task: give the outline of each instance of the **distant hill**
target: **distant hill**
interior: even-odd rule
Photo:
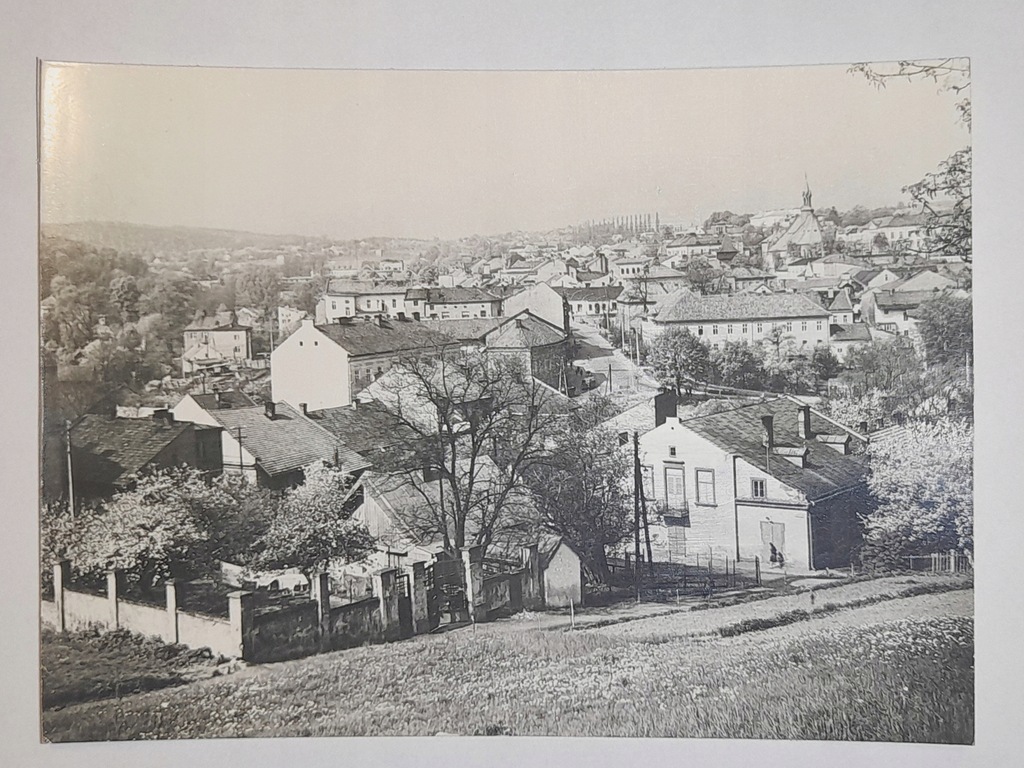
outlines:
[[[90,221],[58,224],[43,224],[43,236],[57,236],[90,244],[98,248],[111,248],[120,252],[151,253],[187,253],[191,251],[207,251],[225,249],[230,251],[247,248],[271,249],[315,243],[323,246],[331,242],[322,238],[296,235],[273,235],[230,230],[187,227],[165,227],[116,222],[96,222]]]

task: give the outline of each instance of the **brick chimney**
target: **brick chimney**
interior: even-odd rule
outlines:
[[[656,427],[665,423],[667,418],[677,416],[677,410],[678,400],[675,392],[666,389],[659,392],[654,398],[655,416]]]
[[[798,407],[798,418],[797,429],[798,437],[803,440],[807,440],[813,437],[811,429],[811,409],[809,405],[803,404]]]
[[[264,403],[265,407],[265,414],[267,418],[273,420],[276,415],[276,404],[272,401],[268,401]]]
[[[300,403],[300,409],[303,416],[308,416],[308,404],[306,403]]]
[[[773,420],[773,415],[769,414],[761,417],[763,428],[763,445],[770,449],[775,447],[774,439]]]

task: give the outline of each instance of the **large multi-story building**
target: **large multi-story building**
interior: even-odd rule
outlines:
[[[759,343],[775,331],[780,331],[800,348],[812,348],[816,345],[829,343],[829,311],[805,296],[798,294],[774,294],[762,295],[753,293],[722,296],[700,296],[686,289],[670,294],[660,301],[642,323],[644,336],[649,339],[656,337],[672,326],[686,328],[703,341],[716,348],[727,341],[743,341]]]

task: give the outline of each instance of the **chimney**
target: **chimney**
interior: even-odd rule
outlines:
[[[678,400],[675,392],[666,389],[659,392],[654,399],[656,427],[665,423],[667,418],[677,416],[677,410]]]
[[[811,409],[809,405],[803,404],[798,407],[798,420],[797,429],[798,437],[803,440],[807,440],[812,438],[811,425]]]
[[[307,416],[308,418],[308,404],[306,403],[300,403],[300,408],[303,416]]]
[[[868,421],[860,421],[858,425],[858,430],[860,434],[865,435],[868,433]]]
[[[276,415],[276,404],[272,401],[266,401],[265,404],[265,414],[267,418],[273,420]]]
[[[770,449],[774,448],[773,416],[769,414],[761,417],[763,428],[763,445]]]

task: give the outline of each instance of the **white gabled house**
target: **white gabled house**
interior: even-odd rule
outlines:
[[[866,488],[867,467],[863,437],[821,415],[792,398],[781,398],[685,420],[668,415],[661,424],[640,437],[640,458],[645,483],[644,494],[653,510],[652,531],[658,547],[655,559],[684,561],[694,556],[722,556],[750,562],[759,557],[764,568],[770,566],[774,549],[789,570],[813,570],[848,565],[861,540],[859,517],[869,506]]]

